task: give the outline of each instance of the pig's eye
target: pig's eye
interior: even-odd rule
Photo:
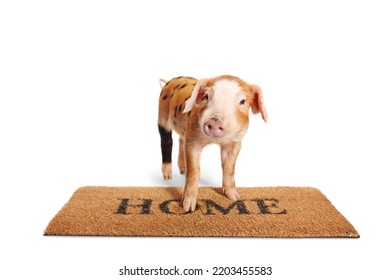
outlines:
[[[204,96],[204,100],[208,101],[209,99],[209,98],[208,94],[205,94]]]
[[[244,105],[246,101],[245,99],[242,99],[239,104],[242,105]]]

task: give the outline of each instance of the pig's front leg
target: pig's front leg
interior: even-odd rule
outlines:
[[[228,198],[235,201],[240,199],[237,192],[235,185],[234,172],[235,174],[235,163],[241,147],[241,142],[233,142],[225,145],[221,145],[221,157],[223,172],[223,180],[222,187],[223,191]]]
[[[191,211],[195,211],[196,207],[198,189],[198,185],[200,174],[200,154],[203,147],[196,145],[190,143],[186,141],[185,146],[185,156],[187,172],[186,173],[186,182],[184,191],[182,199],[183,208],[185,212]]]

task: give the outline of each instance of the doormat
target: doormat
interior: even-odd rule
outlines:
[[[200,187],[196,210],[191,213],[184,213],[180,203],[183,188],[169,187],[82,187],[75,192],[69,201],[51,221],[45,230],[44,235],[84,236],[153,236],[232,237],[344,237],[355,238],[360,236],[354,228],[318,189],[306,187],[242,187],[238,189],[241,200],[234,202],[225,197],[222,193],[222,188]]]

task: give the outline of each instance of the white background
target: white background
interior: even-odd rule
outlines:
[[[68,1],[1,1],[0,6],[0,163],[1,262],[0,279],[126,279],[118,275],[118,270],[124,266],[200,268],[209,269],[213,266],[273,266],[274,273],[270,279],[384,279],[389,277],[388,262],[389,241],[388,236],[389,143],[390,45],[389,41],[390,11],[385,1],[309,1]],[[270,121],[265,125],[259,115],[252,115],[250,127],[237,163],[236,182],[242,186],[311,186],[319,188],[360,233],[361,239],[266,239],[220,238],[110,238],[44,237],[43,232],[47,224],[78,187],[86,185],[137,186],[168,185],[161,178],[159,140],[157,128],[157,104],[160,91],[158,79],[186,75],[203,78],[222,74],[233,74],[262,87]],[[218,147],[210,146],[203,152],[201,165],[203,185],[220,185],[221,176]],[[175,167],[172,185],[183,186],[184,179]]]

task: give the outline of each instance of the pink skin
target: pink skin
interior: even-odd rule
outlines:
[[[225,134],[225,129],[222,117],[216,115],[207,120],[204,125],[203,128],[205,134],[210,137],[222,138]]]

